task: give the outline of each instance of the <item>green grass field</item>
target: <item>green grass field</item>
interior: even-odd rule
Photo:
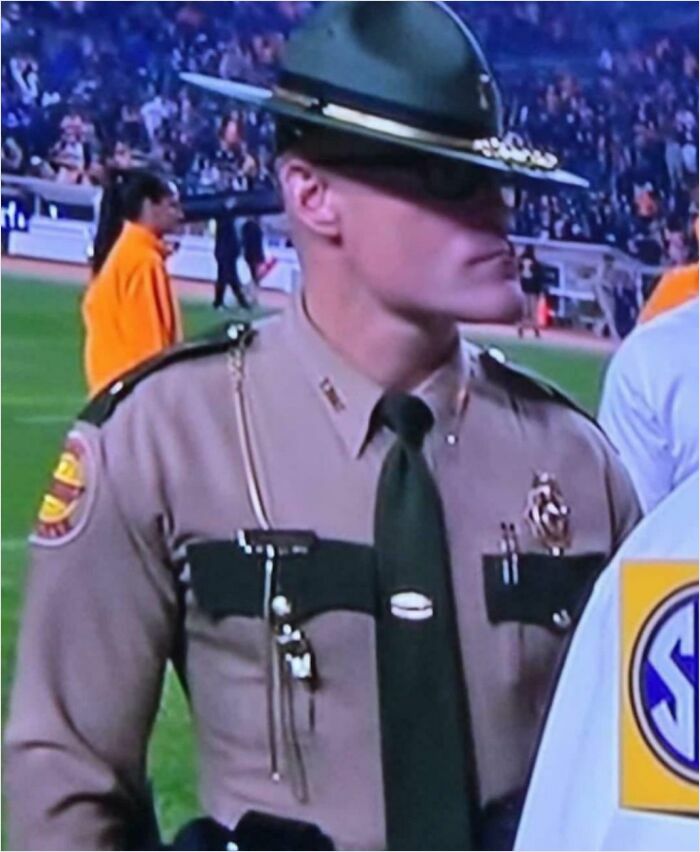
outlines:
[[[25,540],[62,443],[63,434],[84,402],[79,311],[80,288],[44,283],[31,279],[3,275],[2,286],[2,718],[4,723],[12,677],[26,557]],[[196,772],[186,704],[173,677],[166,684],[161,710],[151,748],[150,761],[163,833],[168,838],[179,824],[196,814]],[[574,396],[585,407],[595,411],[605,359],[603,355],[509,340],[479,338],[478,342],[495,343],[511,358],[547,377]],[[198,333],[217,319],[207,304],[186,305],[185,320],[187,334]]]

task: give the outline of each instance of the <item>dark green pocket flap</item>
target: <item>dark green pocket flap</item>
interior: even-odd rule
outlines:
[[[371,546],[341,541],[319,539],[308,553],[301,556],[280,557],[277,562],[273,595],[284,595],[291,604],[290,621],[299,622],[326,611],[339,610],[363,612],[374,616],[377,610],[377,596],[374,552]],[[231,615],[259,618],[263,616],[265,556],[246,553],[235,540],[209,540],[190,544],[186,550],[193,592],[199,606],[215,619]]]
[[[509,557],[505,555],[486,555],[482,556],[486,603],[489,620],[493,623],[514,622],[539,625],[560,632],[566,632],[580,616],[596,579],[605,565],[606,556],[602,552],[566,556],[526,553]]]

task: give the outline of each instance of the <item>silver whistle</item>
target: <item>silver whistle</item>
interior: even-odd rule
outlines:
[[[315,681],[315,663],[312,649],[309,640],[301,629],[295,628],[289,623],[283,623],[278,628],[275,635],[275,640],[282,655],[283,662],[288,673],[294,680],[301,682],[312,689]]]

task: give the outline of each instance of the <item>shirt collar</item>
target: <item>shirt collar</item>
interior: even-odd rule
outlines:
[[[442,433],[456,432],[466,406],[469,384],[474,372],[474,365],[470,347],[460,339],[455,345],[448,359],[411,392],[422,399],[430,408],[435,420],[435,429]]]
[[[312,323],[305,310],[302,293],[297,293],[293,298],[285,326],[287,338],[296,349],[303,369],[322,405],[351,455],[356,458],[361,454],[368,437],[372,412],[384,392],[382,387],[355,369],[325,339]]]
[[[358,458],[369,440],[372,414],[384,391],[382,387],[349,364],[338,351],[333,348],[311,322],[304,307],[302,293],[297,293],[294,297],[284,325],[287,338],[299,356],[300,364],[335,428],[352,457]],[[467,347],[456,345],[449,359],[412,391],[428,405],[433,413],[438,431],[455,431],[465,407],[472,360]]]
[[[143,245],[155,250],[160,254],[165,257],[167,253],[164,241],[151,231],[138,223],[126,220],[124,223],[122,234],[125,238],[131,242]]]

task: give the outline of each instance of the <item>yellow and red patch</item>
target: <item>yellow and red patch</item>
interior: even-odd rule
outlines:
[[[53,474],[51,483],[42,500],[32,539],[39,543],[63,543],[77,532],[87,514],[86,501],[87,497],[89,450],[84,438],[77,432],[71,432],[68,436]]]

